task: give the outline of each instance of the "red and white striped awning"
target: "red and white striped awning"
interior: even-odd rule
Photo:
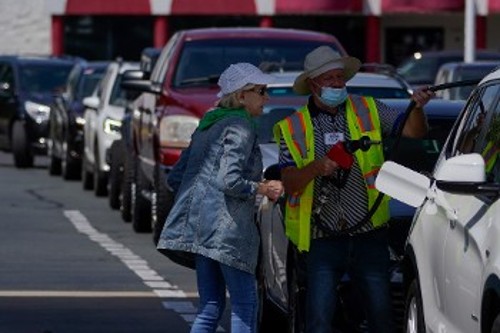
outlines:
[[[352,14],[379,15],[397,13],[423,13],[427,14],[449,12],[464,12],[465,0],[330,0],[45,0],[49,13],[53,15],[257,15],[261,16],[284,15],[343,14]],[[500,13],[500,0],[474,0],[481,16],[493,12]]]

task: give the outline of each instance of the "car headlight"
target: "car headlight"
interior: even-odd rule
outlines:
[[[27,112],[30,117],[34,119],[37,123],[43,123],[41,122],[46,121],[49,119],[50,107],[46,105],[33,102],[27,100],[24,104],[26,112]]]
[[[110,118],[106,118],[104,121],[104,132],[108,134],[122,134],[120,133],[121,125],[121,121],[114,119]]]
[[[199,122],[199,119],[195,117],[182,115],[176,115],[174,116],[167,116],[162,119],[160,125],[160,142],[161,146],[165,146],[175,148],[186,148],[189,144],[191,140],[191,136],[197,127]]]
[[[84,126],[86,121],[85,118],[79,116],[78,115],[75,119],[76,124],[82,127]]]

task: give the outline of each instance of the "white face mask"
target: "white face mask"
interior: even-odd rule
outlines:
[[[346,87],[340,88],[322,87],[321,90],[321,96],[318,96],[322,103],[330,107],[335,107],[343,103],[346,99],[348,95]]]

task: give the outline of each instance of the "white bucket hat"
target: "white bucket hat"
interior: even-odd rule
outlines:
[[[219,77],[218,84],[221,90],[216,96],[219,98],[232,93],[242,88],[247,84],[266,85],[275,81],[275,78],[271,75],[263,73],[259,68],[249,63],[237,63],[229,66]]]
[[[328,46],[321,46],[308,53],[304,62],[304,72],[299,75],[296,79],[293,86],[295,92],[301,95],[305,95],[311,93],[307,81],[308,78],[314,78],[330,70],[335,69],[342,68],[344,69],[346,81],[350,79],[357,73],[361,66],[360,60],[354,57],[346,56],[341,56],[339,53]]]

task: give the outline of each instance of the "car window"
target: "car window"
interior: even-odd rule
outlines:
[[[45,64],[25,64],[20,67],[19,76],[20,74],[20,83],[24,91],[28,91],[34,93],[50,93],[61,89],[65,84],[72,67],[71,65],[62,65],[58,66]]]
[[[0,64],[0,82],[8,84],[10,89],[14,89],[14,78],[13,71],[12,67],[8,64]]]
[[[193,86],[216,84],[220,73],[232,63],[243,62],[249,62],[267,72],[278,71],[302,70],[304,58],[313,49],[323,44],[325,42],[276,39],[221,39],[185,41],[172,84],[177,88]],[[337,49],[337,45],[330,43],[332,49]]]
[[[79,88],[77,99],[82,99],[85,97],[90,96],[96,87],[100,80],[104,75],[105,68],[88,68],[83,71],[80,84],[80,90]]]
[[[499,101],[500,85],[497,83],[482,88],[472,100],[467,109],[464,117],[457,132],[459,134],[456,139],[454,154],[471,153],[478,153],[482,155],[485,160],[486,173],[490,181],[494,180],[498,182],[499,180],[497,157],[500,147],[500,105]]]
[[[162,83],[165,76],[172,53],[176,48],[174,47],[177,43],[179,39],[179,34],[174,34],[167,43],[161,52],[151,74],[151,81],[157,83]]]
[[[127,103],[127,92],[123,89],[121,87],[121,83],[123,75],[119,74],[116,78],[112,88],[110,99],[109,103],[116,106],[125,107]]]

